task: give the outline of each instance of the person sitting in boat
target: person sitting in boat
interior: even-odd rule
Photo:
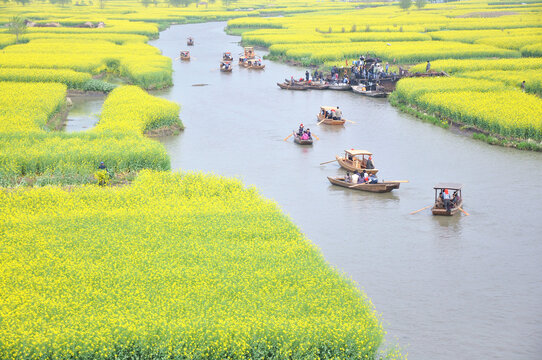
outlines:
[[[451,202],[452,202],[453,206],[454,206],[459,203],[460,199],[460,197],[457,190],[455,191],[454,191]]]
[[[359,180],[359,174],[357,170],[356,169],[351,177],[351,181],[352,183],[356,183],[357,184]]]
[[[302,136],[304,132],[304,125],[301,123],[298,130],[298,136]]]
[[[366,163],[366,168],[369,169],[374,169],[374,165],[372,161],[372,156],[369,156],[369,157]]]
[[[334,120],[338,120],[337,114],[337,110],[336,109],[332,109],[331,112],[331,118]]]
[[[306,131],[305,130],[301,136],[301,140],[309,140],[309,137]]]
[[[342,112],[339,107],[338,105],[335,112],[335,113],[338,120],[341,120],[342,116]]]
[[[369,181],[369,176],[368,174],[364,169],[362,173],[363,183],[368,183]]]
[[[351,182],[351,177],[349,172],[347,171],[344,179],[346,183],[347,182]]]
[[[369,182],[370,184],[374,184],[378,183],[378,181],[377,177],[374,173],[369,176]]]
[[[346,84],[350,83],[349,82],[349,80],[347,76],[346,75],[343,79],[343,83]]]
[[[307,134],[309,139],[312,139],[312,135],[310,130],[311,129],[307,128],[306,133]]]
[[[444,206],[447,212],[450,212],[451,206],[452,206],[451,201],[451,197],[449,193],[448,189],[444,189],[444,192],[442,196],[443,198]]]

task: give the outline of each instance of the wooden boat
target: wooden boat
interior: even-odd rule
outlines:
[[[248,59],[253,59],[256,55],[253,47],[244,47],[244,57]]]
[[[188,37],[187,41],[187,45],[189,46],[193,46],[194,44],[194,39],[192,37]]]
[[[253,69],[260,70],[265,68],[265,66],[266,65],[262,64],[261,59],[259,56],[255,56],[254,58],[246,60],[246,67],[250,69]]]
[[[183,61],[189,61],[190,59],[190,52],[188,51],[181,51],[180,54],[180,59]]]
[[[352,90],[356,93],[358,93],[365,96],[377,98],[383,98],[388,96],[389,92],[384,91],[380,90],[367,90],[366,86],[360,85],[358,86],[352,86]]]
[[[317,116],[318,123],[322,123],[328,125],[344,125],[346,119],[342,118],[343,117],[332,119],[334,118],[327,118],[326,115],[329,112],[337,112],[339,108],[338,107],[324,106],[320,106],[320,111]]]
[[[431,210],[433,215],[450,216],[454,215],[461,210],[458,209],[461,208],[463,203],[462,193],[461,192],[463,185],[458,183],[439,183],[434,186],[435,194],[435,203]],[[449,211],[446,210],[444,203],[440,195],[445,189],[454,191],[454,196],[451,201],[451,207]]]
[[[374,168],[370,169],[367,168],[368,162],[370,166],[372,163],[371,155],[373,154],[368,151],[364,150],[359,150],[352,149],[348,150],[345,150],[345,154],[343,157],[336,155],[336,159],[340,166],[347,170],[352,172],[356,171],[360,172],[365,171],[370,174],[376,174],[379,170]],[[365,156],[368,156],[368,159],[365,159]]]
[[[389,192],[400,187],[400,182],[380,182],[375,184],[363,183],[354,184],[349,182],[346,182],[344,177],[331,177],[327,177],[331,184],[355,190],[365,191],[377,193],[382,193]]]
[[[249,67],[248,60],[246,57],[240,57],[239,60],[239,65],[244,67],[247,68]]]
[[[313,140],[314,139],[310,138],[306,140],[301,139],[301,138],[298,134],[294,132],[294,142],[300,145],[311,145],[313,144]]]
[[[295,84],[291,85],[290,83],[277,83],[277,84],[281,89],[294,90],[307,90],[308,88],[302,85],[299,85]]]
[[[330,88],[328,83],[316,81],[317,82],[310,81],[308,82],[306,81],[302,83],[305,86],[309,89],[316,90],[322,90]]]
[[[227,72],[231,73],[233,69],[233,67],[231,63],[231,61],[222,61],[220,64],[220,71],[223,72]]]
[[[224,52],[223,55],[223,60],[226,61],[233,61],[233,57],[230,52]]]
[[[261,70],[265,68],[265,64],[261,64],[261,62],[260,65],[259,65],[252,63],[254,64],[249,64],[249,69]]]
[[[350,84],[338,83],[332,83],[334,84],[329,84],[329,85],[328,89],[333,90],[338,90],[343,91],[352,89]]]

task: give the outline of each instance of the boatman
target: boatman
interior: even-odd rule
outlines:
[[[301,136],[303,135],[304,131],[304,125],[301,123],[298,130],[298,135]]]
[[[308,69],[305,74],[306,81],[309,81],[309,77],[310,75]]]
[[[339,108],[339,106],[337,106],[335,113],[335,117],[338,121],[339,120],[342,118],[342,112]]]
[[[372,157],[370,155],[366,163],[366,168],[369,169],[374,169],[374,165],[372,161]]]
[[[445,208],[448,213],[450,212],[451,204],[451,198],[448,189],[444,189],[443,200]]]

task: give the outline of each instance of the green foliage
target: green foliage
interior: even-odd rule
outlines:
[[[106,93],[110,92],[118,86],[115,85],[102,80],[96,79],[89,79],[82,85],[81,90],[88,91],[97,91]]]
[[[427,3],[427,0],[415,0],[415,4],[418,9],[424,8]]]
[[[8,28],[8,32],[16,36],[16,43],[19,43],[19,37],[25,34],[27,30],[26,24],[24,19],[19,16],[15,16],[10,19],[10,20]]]
[[[412,0],[399,0],[399,4],[400,8],[404,10],[408,10],[412,5]]]

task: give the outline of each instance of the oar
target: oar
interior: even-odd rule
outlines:
[[[407,180],[388,180],[385,182],[389,182],[402,183],[409,183],[409,181]]]
[[[326,119],[324,118],[323,120],[317,123],[317,125],[319,125]]]
[[[433,205],[428,205],[430,206],[427,206],[418,210],[414,211],[410,213],[411,215],[426,209],[432,206]]]
[[[356,124],[356,122],[349,120],[345,119],[345,121],[355,124]]]
[[[320,140],[318,136],[317,137],[314,133],[310,134],[313,136],[318,140]]]
[[[337,161],[336,159],[334,160],[329,161],[325,162],[319,164],[321,165],[326,164]]]
[[[181,57],[177,57],[176,59],[175,57],[175,60],[179,60],[180,58]]]
[[[293,133],[291,134],[284,139],[284,141],[285,141],[295,133]]]
[[[471,215],[468,213],[460,207],[458,207],[459,210],[463,212],[466,216],[467,216]]]

